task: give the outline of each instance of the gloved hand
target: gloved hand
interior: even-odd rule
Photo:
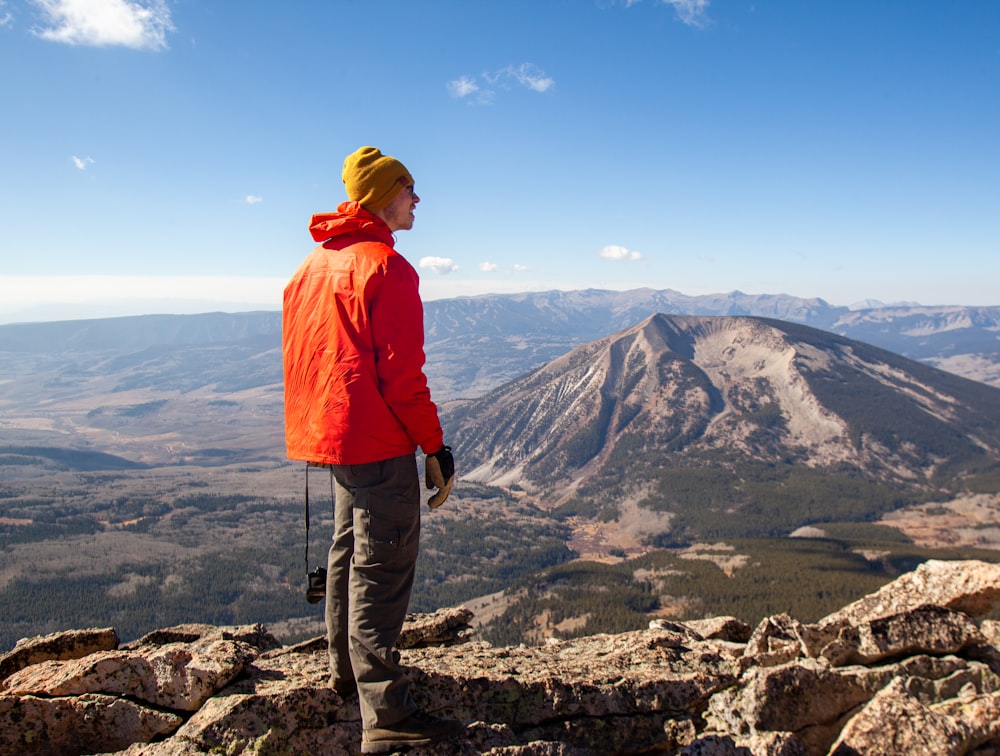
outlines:
[[[449,446],[444,446],[437,452],[425,456],[425,481],[427,489],[439,489],[431,497],[428,502],[429,509],[435,509],[443,504],[449,496],[454,480],[455,470],[454,459]]]

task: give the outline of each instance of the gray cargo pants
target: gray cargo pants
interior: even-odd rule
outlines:
[[[333,542],[328,554],[326,608],[331,684],[345,683],[353,678],[357,682],[363,728],[387,727],[409,717],[417,708],[394,648],[407,612],[417,561],[420,524],[420,489],[415,455],[409,455],[362,465],[332,465],[331,470],[335,483],[335,518]]]

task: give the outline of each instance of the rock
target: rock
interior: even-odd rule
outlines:
[[[904,660],[892,666],[895,676],[909,678],[908,692],[928,705],[936,701],[950,700],[983,693],[989,693],[1000,689],[1000,676],[984,664],[954,656],[938,657],[919,655]]]
[[[207,702],[177,733],[178,738],[215,752],[238,753],[251,748],[265,749],[279,743],[291,753],[335,753],[334,746],[341,747],[346,754],[360,742],[360,717],[356,698],[348,706],[328,685],[328,662],[325,646],[319,653],[271,652],[248,665],[243,676]]]
[[[988,644],[994,646],[1000,646],[1000,621],[986,619],[980,623],[980,630]]]
[[[530,731],[534,739],[553,740],[608,753],[606,740],[655,743],[669,739],[663,729],[668,720],[683,718],[703,708],[710,695],[733,683],[737,666],[732,658],[717,651],[713,644],[705,641],[686,646],[687,636],[669,631],[652,630],[612,635],[601,635],[536,647],[496,648],[476,642],[447,649],[416,649],[402,656],[409,668],[418,702],[431,711],[445,711],[466,721],[503,722],[518,731]],[[601,721],[616,723],[610,731]]]
[[[76,696],[88,693],[102,693],[139,699],[157,707],[178,711],[196,711],[205,701],[242,671],[245,664],[257,655],[253,647],[238,641],[217,640],[207,641],[199,640],[189,644],[175,643],[142,649],[97,652],[85,658],[65,661],[47,661],[25,668],[4,680],[5,691],[11,695]]]
[[[742,676],[738,684],[712,697],[705,715],[707,721],[715,730],[743,735],[766,732],[796,732],[811,726],[832,724],[855,707],[867,701],[884,681],[882,675],[873,680],[867,675],[852,674],[845,670],[835,670],[817,660],[803,659],[777,666],[755,667]]]
[[[922,606],[912,611],[866,622],[859,627],[857,651],[851,662],[870,664],[889,658],[920,653],[943,654],[956,653],[970,644],[985,642],[984,636],[967,615],[937,606]]]
[[[1000,693],[995,690],[989,694],[983,695],[960,696],[931,705],[932,710],[939,714],[948,716],[954,721],[960,723],[968,732],[967,742],[970,751],[974,748],[979,748],[986,744],[993,743],[995,753],[1000,747]]]
[[[682,623],[705,639],[715,639],[738,643],[747,643],[752,633],[752,628],[746,623],[736,618],[730,617],[718,617],[686,621]]]
[[[903,679],[894,679],[874,696],[870,702],[848,722],[829,752],[837,756],[877,753],[890,754],[931,754],[943,756],[966,754],[970,748],[967,728],[946,714],[938,714],[907,693],[907,682]]]
[[[116,631],[112,628],[102,628],[61,632],[19,641],[11,651],[0,655],[0,681],[27,666],[46,660],[64,660],[80,658],[99,651],[110,650],[118,647],[119,641]]]
[[[779,614],[765,619],[754,629],[747,643],[743,658],[743,668],[758,666],[772,666],[781,665],[807,655],[802,635],[803,624],[786,614]]]
[[[470,623],[474,614],[464,607],[449,609],[442,609],[430,614],[409,614],[396,646],[401,649],[432,645],[446,645],[467,639],[471,633]]]
[[[184,720],[180,716],[155,710],[122,698],[89,693],[79,696],[48,699],[29,695],[0,695],[0,753],[51,756],[112,752],[126,747],[135,742],[147,742],[175,731]]]
[[[281,648],[282,644],[260,624],[233,626],[215,626],[203,624],[184,624],[151,632],[131,644],[127,644],[124,648],[142,648],[148,646],[162,646],[173,643],[192,643],[196,641],[224,640],[241,642],[249,645],[261,652],[265,652]]]
[[[977,561],[961,561],[951,562],[931,560],[923,563],[912,572],[904,575],[873,593],[822,619],[819,624],[834,623],[842,619],[854,624],[906,612],[925,605],[934,605],[962,612],[973,617],[985,616],[1000,599],[1000,565]]]
[[[647,630],[558,641],[536,647],[499,648],[466,639],[471,613],[462,607],[409,617],[398,649],[419,706],[433,713],[456,716],[469,723],[464,739],[410,750],[413,756],[584,756],[658,751],[669,755],[800,756],[811,754],[1000,753],[1000,624],[986,619],[978,625],[965,610],[981,614],[993,595],[993,564],[962,562],[921,568],[817,623],[805,624],[786,614],[766,618],[753,629],[729,617],[680,623],[654,619]],[[359,749],[361,726],[357,698],[344,700],[329,687],[325,637],[283,648],[261,625],[223,627],[184,625],[156,631],[120,648],[107,631],[84,631],[20,642],[4,659],[14,659],[0,695],[0,752],[24,755],[114,753],[120,756],[208,756],[212,754],[350,754]]]

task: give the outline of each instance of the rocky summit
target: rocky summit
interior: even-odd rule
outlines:
[[[653,620],[647,630],[588,637],[534,647],[494,647],[477,641],[469,628],[472,613],[461,608],[410,617],[398,646],[419,704],[433,713],[460,717],[469,727],[460,740],[412,749],[410,753],[535,755],[628,754],[654,751],[667,754],[1000,754],[1000,623],[985,618],[1000,601],[1000,566],[978,561],[929,561],[866,597],[810,625],[786,615],[769,616],[753,628],[726,616],[682,623]],[[112,628],[71,631],[23,640],[0,658],[0,754],[120,754],[124,756],[178,756],[182,754],[347,754],[359,751],[361,728],[356,698],[341,699],[327,684],[324,638],[285,648],[261,625],[230,627],[187,625],[160,630],[123,645]]]

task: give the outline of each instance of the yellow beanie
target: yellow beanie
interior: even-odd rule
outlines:
[[[403,164],[395,158],[384,155],[376,148],[369,146],[360,148],[345,159],[343,167],[342,177],[349,199],[357,202],[371,212],[378,212],[387,206],[404,186],[414,184],[413,178]]]

